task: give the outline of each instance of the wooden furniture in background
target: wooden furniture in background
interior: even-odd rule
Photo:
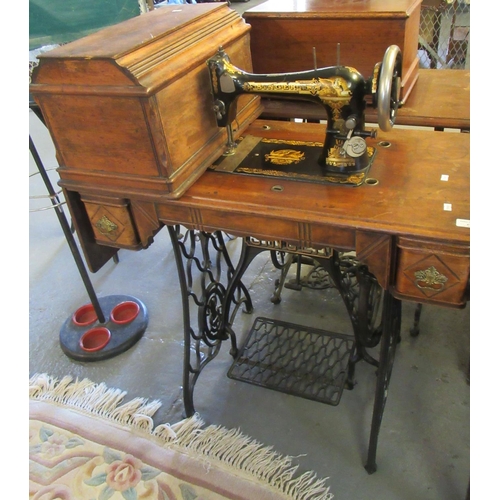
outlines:
[[[396,125],[406,125],[431,127],[437,130],[448,128],[460,129],[462,131],[470,131],[470,70],[438,70],[420,69],[418,79],[410,95],[403,106],[397,111]],[[264,109],[261,117],[271,119],[288,119],[299,118],[315,121],[326,119],[326,114],[323,107],[309,102],[289,101],[265,98],[262,102]],[[368,105],[365,116],[368,123],[377,123],[377,111]]]
[[[440,130],[447,128],[459,129],[464,132],[470,130],[470,70],[439,70],[421,69],[419,78],[410,96],[399,110],[396,120],[396,124],[418,126],[428,126]],[[366,115],[367,121],[376,120],[375,110],[369,110]]]
[[[398,44],[403,54],[402,84],[402,99],[406,99],[418,78],[419,64],[417,53],[421,0],[366,0],[354,2],[342,0],[307,0],[300,2],[289,0],[270,0],[244,12],[243,17],[252,26],[251,37],[251,48],[254,70],[258,73],[291,72],[308,70],[314,67],[313,51],[315,50],[317,68],[342,64],[354,67],[366,78],[372,75],[375,64],[381,61],[388,46]],[[338,43],[340,46],[340,63],[337,58]]]

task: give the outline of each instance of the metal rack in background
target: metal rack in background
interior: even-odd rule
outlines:
[[[420,67],[432,69],[470,69],[470,0],[423,0],[421,11],[418,48]]]

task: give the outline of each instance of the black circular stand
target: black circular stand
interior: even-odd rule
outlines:
[[[107,359],[115,356],[125,351],[135,344],[142,336],[148,324],[148,314],[145,306],[139,299],[126,295],[112,295],[99,298],[99,303],[105,318],[104,324],[97,319],[92,324],[83,326],[74,324],[72,314],[65,322],[60,331],[60,344],[63,351],[68,357],[80,361],[97,361]],[[80,341],[83,335],[91,329],[97,327],[105,327],[110,331],[111,335],[108,343],[101,348],[91,352],[83,349],[80,345]],[[127,301],[131,301],[136,303],[139,307],[139,313],[133,320],[125,324],[118,324],[111,320],[111,311],[119,304]]]

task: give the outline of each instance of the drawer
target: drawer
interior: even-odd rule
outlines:
[[[119,199],[106,199],[105,203],[101,200],[88,199],[81,197],[92,227],[93,232],[96,242],[103,245],[131,249],[136,249],[140,244],[134,225],[131,211],[127,200]]]
[[[466,304],[470,272],[470,249],[468,245],[456,245],[444,243],[399,238],[397,244],[397,263],[395,285],[393,292],[396,297],[407,300],[411,300],[424,303],[429,302],[446,306],[461,307]]]

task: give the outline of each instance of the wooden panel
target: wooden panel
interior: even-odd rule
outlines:
[[[422,302],[430,302],[461,307],[465,304],[469,275],[469,246],[456,246],[444,243],[440,245],[433,242],[400,238],[398,242],[397,273],[395,289],[395,295],[402,298],[409,298]]]
[[[396,124],[448,128],[456,128],[464,130],[470,129],[470,70],[447,70],[419,69],[419,77],[414,88],[405,103],[397,112]],[[377,121],[371,110],[367,110],[367,120]]]
[[[54,96],[43,96],[40,102],[45,118],[58,152],[58,159],[65,168],[83,172],[97,171],[144,176],[156,176],[160,174],[147,124],[141,102],[136,99],[117,97],[95,96],[56,95]],[[133,143],[133,156],[130,152]]]
[[[61,185],[75,191],[94,191],[134,189],[153,196],[159,193],[174,198],[181,197],[184,192],[224,150],[226,140],[225,131],[217,126],[210,89],[207,61],[222,45],[244,70],[251,71],[249,25],[234,11],[225,4],[217,4],[170,5],[129,20],[43,54],[33,73],[30,92],[40,107],[54,142],[60,167]],[[261,111],[259,97],[252,96],[242,99],[238,107],[237,128],[247,126]]]
[[[267,240],[283,240],[288,243],[304,247],[312,247],[316,248],[331,247],[341,250],[354,250],[355,233],[353,229],[301,222],[269,216],[263,221],[262,216],[258,214],[239,213],[234,209],[230,214],[223,211],[208,208],[200,209],[189,208],[181,204],[165,205],[161,203],[158,207],[158,217],[165,224],[174,224],[179,223],[189,228],[209,231],[222,230],[238,236],[252,236],[258,239]]]
[[[153,237],[162,227],[158,219],[154,203],[137,200],[130,200],[130,208],[132,216],[142,248],[147,248],[153,241]]]
[[[100,245],[95,241],[93,228],[90,223],[87,212],[79,194],[73,191],[63,190],[66,201],[71,215],[71,219],[77,233],[86,262],[90,272],[94,273],[98,271],[112,258],[118,253],[118,247],[114,246],[113,247]]]
[[[394,44],[400,47],[403,58],[402,99],[406,99],[418,77],[418,36],[421,0],[364,1],[356,2],[321,0],[308,0],[303,3],[279,0],[271,0],[244,12],[244,18],[252,25],[251,40],[251,47],[254,69],[256,73],[290,72],[308,70],[314,67],[313,50],[315,54],[317,67],[330,66],[340,64],[356,68],[366,79],[372,75],[376,63],[381,62],[387,48]],[[336,57],[340,43],[340,60]]]
[[[356,236],[356,253],[359,261],[367,265],[370,271],[377,279],[380,284],[385,290],[390,286],[392,256],[393,256],[392,248],[393,240],[388,234],[373,233],[364,231],[357,231]]]
[[[104,202],[82,198],[84,204],[93,230],[95,239],[97,243],[101,244],[133,249],[139,248],[139,242],[135,230],[135,225],[132,218],[128,202],[120,199],[114,200],[109,199]]]
[[[252,20],[251,48],[254,70],[258,73],[288,72],[309,70],[314,67],[313,48],[316,48],[317,67],[332,66],[337,64],[337,43],[341,43],[340,52],[340,63],[356,68],[366,78],[372,75],[375,64],[381,61],[388,46],[387,37],[400,47],[404,44],[402,27],[382,21],[361,20],[356,22],[356,38],[353,38],[352,27],[340,22],[334,24],[327,20],[310,20],[274,19],[268,22]],[[275,40],[269,40],[269,35],[279,37]],[[369,50],[366,44],[366,39],[370,40]],[[330,33],[333,29],[334,40]],[[378,32],[378,37],[372,34]]]

